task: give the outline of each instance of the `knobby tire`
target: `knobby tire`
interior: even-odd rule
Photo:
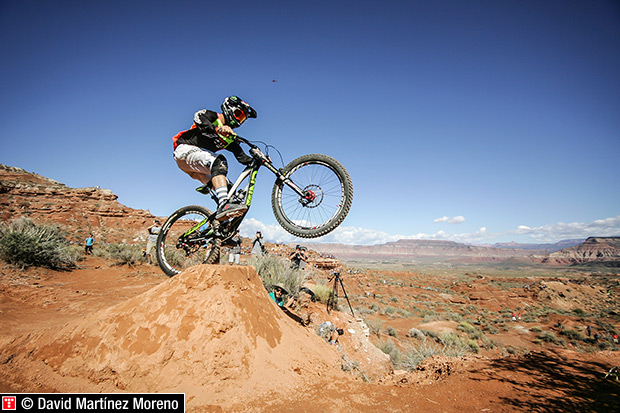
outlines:
[[[341,224],[349,212],[352,203],[353,193],[352,181],[347,171],[342,164],[333,158],[322,154],[309,154],[297,158],[282,169],[285,178],[289,178],[301,189],[312,193],[312,201],[304,200],[291,188],[282,181],[277,181],[273,187],[272,196],[272,208],[277,221],[285,230],[293,235],[304,238],[315,238],[328,234]]]
[[[196,236],[187,238],[181,244],[179,240],[182,234],[198,223],[212,214],[210,210],[201,206],[193,205],[181,208],[170,215],[162,227],[157,240],[156,254],[158,263],[165,274],[171,277],[196,264],[214,264],[219,263],[221,240],[215,237],[199,242],[194,240],[201,238]]]

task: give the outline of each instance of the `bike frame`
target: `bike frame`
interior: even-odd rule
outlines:
[[[232,236],[249,210],[252,200],[258,172],[261,166],[264,166],[276,175],[277,179],[287,185],[303,198],[310,200],[313,195],[306,193],[296,185],[289,179],[285,177],[281,171],[274,167],[270,159],[259,148],[242,137],[238,136],[239,141],[250,146],[250,153],[254,160],[251,164],[244,169],[230,188],[228,192],[229,200],[234,198],[247,206],[248,210],[241,216],[233,219],[228,231],[229,237],[233,237]],[[199,230],[211,221],[214,221],[215,213],[206,218],[186,232],[183,236],[188,236]],[[205,235],[205,239],[211,238],[216,232],[213,226]],[[212,187],[210,193],[213,199],[217,201],[217,197]],[[249,180],[244,188],[240,190],[241,185],[249,176]]]

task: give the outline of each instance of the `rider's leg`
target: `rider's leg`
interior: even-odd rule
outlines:
[[[226,175],[228,173],[226,158],[220,154],[213,163],[211,171],[212,171],[212,184],[217,195],[219,204],[217,212],[216,219],[220,220],[224,220],[240,215],[247,209],[246,205],[230,203],[228,196],[228,189]]]
[[[174,152],[174,158],[180,169],[194,179],[198,180],[204,184],[207,184],[211,179],[211,166],[216,159],[215,154],[192,145],[180,144]]]

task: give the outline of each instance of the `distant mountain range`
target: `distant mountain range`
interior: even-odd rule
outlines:
[[[428,240],[401,240],[378,245],[366,246],[338,244],[312,244],[311,248],[322,253],[329,253],[344,261],[392,261],[401,262],[424,261],[481,262],[503,261],[512,258],[525,258],[537,262],[564,264],[583,262],[597,258],[610,260],[620,256],[620,249],[609,248],[609,242],[601,242],[602,238],[593,238],[585,240],[578,239],[566,240],[551,244],[534,244],[502,243],[491,245],[471,245],[450,241]],[[581,258],[577,257],[581,252],[580,246],[588,244],[587,251]],[[603,251],[595,251],[597,247],[606,249]],[[596,244],[591,240],[600,240]],[[608,239],[620,239],[612,237]]]
[[[508,243],[496,243],[490,246],[497,248],[513,249],[532,250],[546,251],[551,252],[558,251],[565,248],[569,248],[583,243],[586,239],[570,239],[566,240],[563,240],[556,243],[536,244],[510,242]]]

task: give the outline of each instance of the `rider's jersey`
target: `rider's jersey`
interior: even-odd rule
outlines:
[[[235,136],[225,137],[215,132],[215,127],[222,126],[217,113],[209,110],[204,109],[195,113],[194,118],[194,124],[191,129],[181,132],[173,138],[175,150],[177,145],[182,144],[186,144],[196,146],[212,152],[218,151],[222,149],[226,149],[233,153],[238,161],[243,164],[249,164],[252,158],[247,155],[236,140]]]

